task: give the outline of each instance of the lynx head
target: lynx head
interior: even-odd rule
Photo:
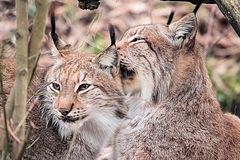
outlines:
[[[124,117],[127,109],[123,103],[124,96],[122,88],[120,76],[118,76],[119,68],[119,62],[115,44],[113,44],[96,57],[92,55],[79,53],[76,49],[72,49],[72,46],[63,42],[52,29],[52,38],[55,45],[55,52],[58,52],[52,56],[55,62],[46,74],[45,81],[46,83],[45,92],[42,99],[42,113],[48,124],[56,129],[62,138],[66,138],[72,135],[73,131],[81,132],[83,130],[87,131],[93,134],[102,131],[107,132],[104,134],[109,134],[116,125],[119,120]]]
[[[120,56],[120,66],[121,74],[124,90],[126,93],[130,93],[134,95],[138,95],[143,99],[155,102],[161,101],[166,95],[170,87],[176,81],[180,80],[181,73],[190,65],[189,59],[193,59],[192,54],[194,51],[195,46],[196,24],[196,18],[194,14],[189,14],[181,19],[169,25],[159,24],[141,25],[128,29],[122,38],[117,44],[117,49]]]

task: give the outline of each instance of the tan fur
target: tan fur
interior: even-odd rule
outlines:
[[[111,71],[113,67],[117,73],[120,66],[111,65],[111,61],[108,61],[107,67],[103,67],[107,60],[104,55],[106,54],[110,55],[117,50],[112,45],[97,57],[89,54],[83,54],[69,48],[65,51],[58,51],[62,54],[58,53],[51,57],[52,66],[43,69],[40,74],[34,78],[34,83],[38,79],[30,89],[32,92],[28,95],[31,97],[40,87],[40,90],[35,101],[29,106],[34,105],[33,109],[28,119],[29,121],[33,121],[37,128],[33,129],[28,142],[26,151],[24,155],[24,159],[59,160],[65,160],[68,152],[72,136],[76,133],[76,140],[73,145],[73,149],[70,153],[69,159],[74,160],[89,160],[94,159],[104,143],[113,132],[121,120],[126,115],[127,108],[124,102],[124,97],[120,77],[115,75]],[[8,93],[15,77],[14,73],[15,67],[9,64],[4,66],[4,85]],[[78,90],[81,84],[90,84],[88,88],[82,90]],[[61,85],[59,90],[54,89],[53,82]],[[68,118],[63,115],[66,110]],[[38,68],[37,73],[41,71]],[[8,81],[11,81],[8,87]],[[8,70],[12,70],[10,74]],[[117,57],[115,60],[118,61]]]
[[[139,108],[129,115],[134,118],[123,122],[122,126],[117,133],[114,143],[114,159],[124,160],[122,159],[168,160],[172,159],[177,160],[183,159],[200,160],[226,159],[231,160],[238,160],[240,157],[240,119],[230,114],[224,114],[221,110],[219,105],[211,88],[211,85],[204,62],[204,55],[202,51],[195,40],[196,32],[196,18],[194,14],[190,14],[168,26],[160,24],[138,26],[129,29],[117,45],[118,51],[121,57],[122,73],[123,82],[126,81],[124,88],[138,88],[139,92],[127,90],[129,94],[140,95],[140,99],[146,100],[145,104],[136,106],[137,103],[129,103],[129,108]],[[126,70],[134,72],[128,79]]]

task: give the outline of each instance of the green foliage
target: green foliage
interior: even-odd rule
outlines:
[[[36,13],[36,6],[33,2],[32,4],[30,4],[28,11],[28,16],[30,17],[34,17],[34,16]]]
[[[100,34],[97,33],[92,39],[90,43],[88,43],[87,49],[86,47],[87,52],[97,54],[101,52],[101,51],[105,49],[103,48],[107,45],[105,45],[104,37]]]
[[[215,91],[217,98],[220,103],[222,108],[224,111],[235,112],[237,104],[238,105],[240,105],[240,63],[238,62],[234,59],[221,59],[212,57],[208,57],[207,62],[208,72],[211,80],[213,84],[213,88]]]

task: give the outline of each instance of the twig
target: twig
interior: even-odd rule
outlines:
[[[6,112],[6,116],[5,116],[6,121],[9,121],[12,116],[13,111],[14,107],[14,96],[15,84],[11,90],[10,94],[4,107],[4,108]],[[5,146],[7,142],[6,141],[5,131],[4,130],[0,130],[0,150],[3,150],[3,152],[5,152],[4,149],[4,145]]]
[[[17,137],[9,125],[7,125],[9,135],[13,138],[13,140],[19,144],[21,144],[21,140]]]
[[[24,123],[27,117],[33,108],[37,100],[35,100],[35,101],[29,108],[25,115],[19,123],[17,127],[15,128],[14,133],[16,134]]]
[[[10,142],[9,138],[8,134],[9,135],[8,131],[8,127],[6,115],[6,110],[4,106],[3,107],[4,103],[3,105],[3,98],[2,101],[3,112],[4,118],[3,116],[4,120],[4,127],[6,140],[5,141],[4,149],[2,153],[3,160],[6,160],[7,156],[7,154],[9,151],[9,142]],[[0,94],[2,95],[2,90]]]
[[[2,159],[5,160],[7,158],[7,154],[9,151],[9,141],[10,143],[8,133],[7,121],[6,116],[6,111],[4,106],[4,102],[3,104],[5,98],[3,96],[4,92],[3,94],[3,87],[2,72],[2,59],[3,57],[2,52],[2,48],[0,48],[1,49],[0,58],[0,96],[2,97],[0,97],[2,101],[1,104],[1,105],[3,108],[3,117],[4,125],[3,129],[0,129],[5,131],[5,137],[6,137],[5,141],[6,141],[3,152],[2,153]]]
[[[183,2],[189,2],[193,4],[197,4],[197,1],[195,0],[159,0],[162,1],[170,1]],[[203,0],[202,3],[211,4],[215,4],[215,1],[213,0]]]
[[[32,127],[28,128],[27,132],[26,130],[26,135],[24,141],[23,140],[23,145],[21,146],[23,146],[20,151],[19,156],[18,154],[17,160],[22,160],[23,154],[24,156],[24,152],[25,150],[27,145],[27,141],[30,135],[32,128],[30,128]]]
[[[21,121],[20,121],[18,125],[15,129],[14,133],[18,132],[19,128],[20,130],[21,124],[22,126],[24,122],[27,117],[30,113],[34,106],[38,100],[35,100],[28,110],[25,115],[25,117],[23,117]],[[31,99],[37,95],[39,92],[40,94],[40,92],[43,88],[44,87],[48,86],[49,84],[49,83],[45,85],[41,88],[36,91],[37,92],[32,95],[34,96],[31,96],[27,102],[27,105],[31,100]]]
[[[40,94],[43,89],[44,88],[51,84],[52,83],[48,83],[46,84],[37,90],[35,94],[34,92],[33,95],[28,99],[27,104],[30,103],[30,102],[34,97],[39,95],[39,92]]]
[[[36,138],[28,147],[25,148],[28,149],[29,149],[41,138],[40,137]]]

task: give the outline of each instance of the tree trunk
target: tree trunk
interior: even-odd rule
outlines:
[[[14,126],[17,126],[22,119],[25,115],[26,111],[27,93],[28,81],[28,34],[29,36],[28,29],[28,1],[26,0],[17,0],[16,3],[17,26],[17,30],[16,37],[17,41],[16,46],[16,75],[15,86],[14,105],[13,118]],[[25,139],[25,121],[24,121],[20,128],[16,133],[16,136],[20,139],[22,143],[18,144],[18,143],[14,141],[13,144],[13,159],[17,159],[19,154],[20,154],[24,139]]]
[[[215,1],[217,4],[222,13],[223,13],[230,23],[240,38],[240,0],[215,0]]]

